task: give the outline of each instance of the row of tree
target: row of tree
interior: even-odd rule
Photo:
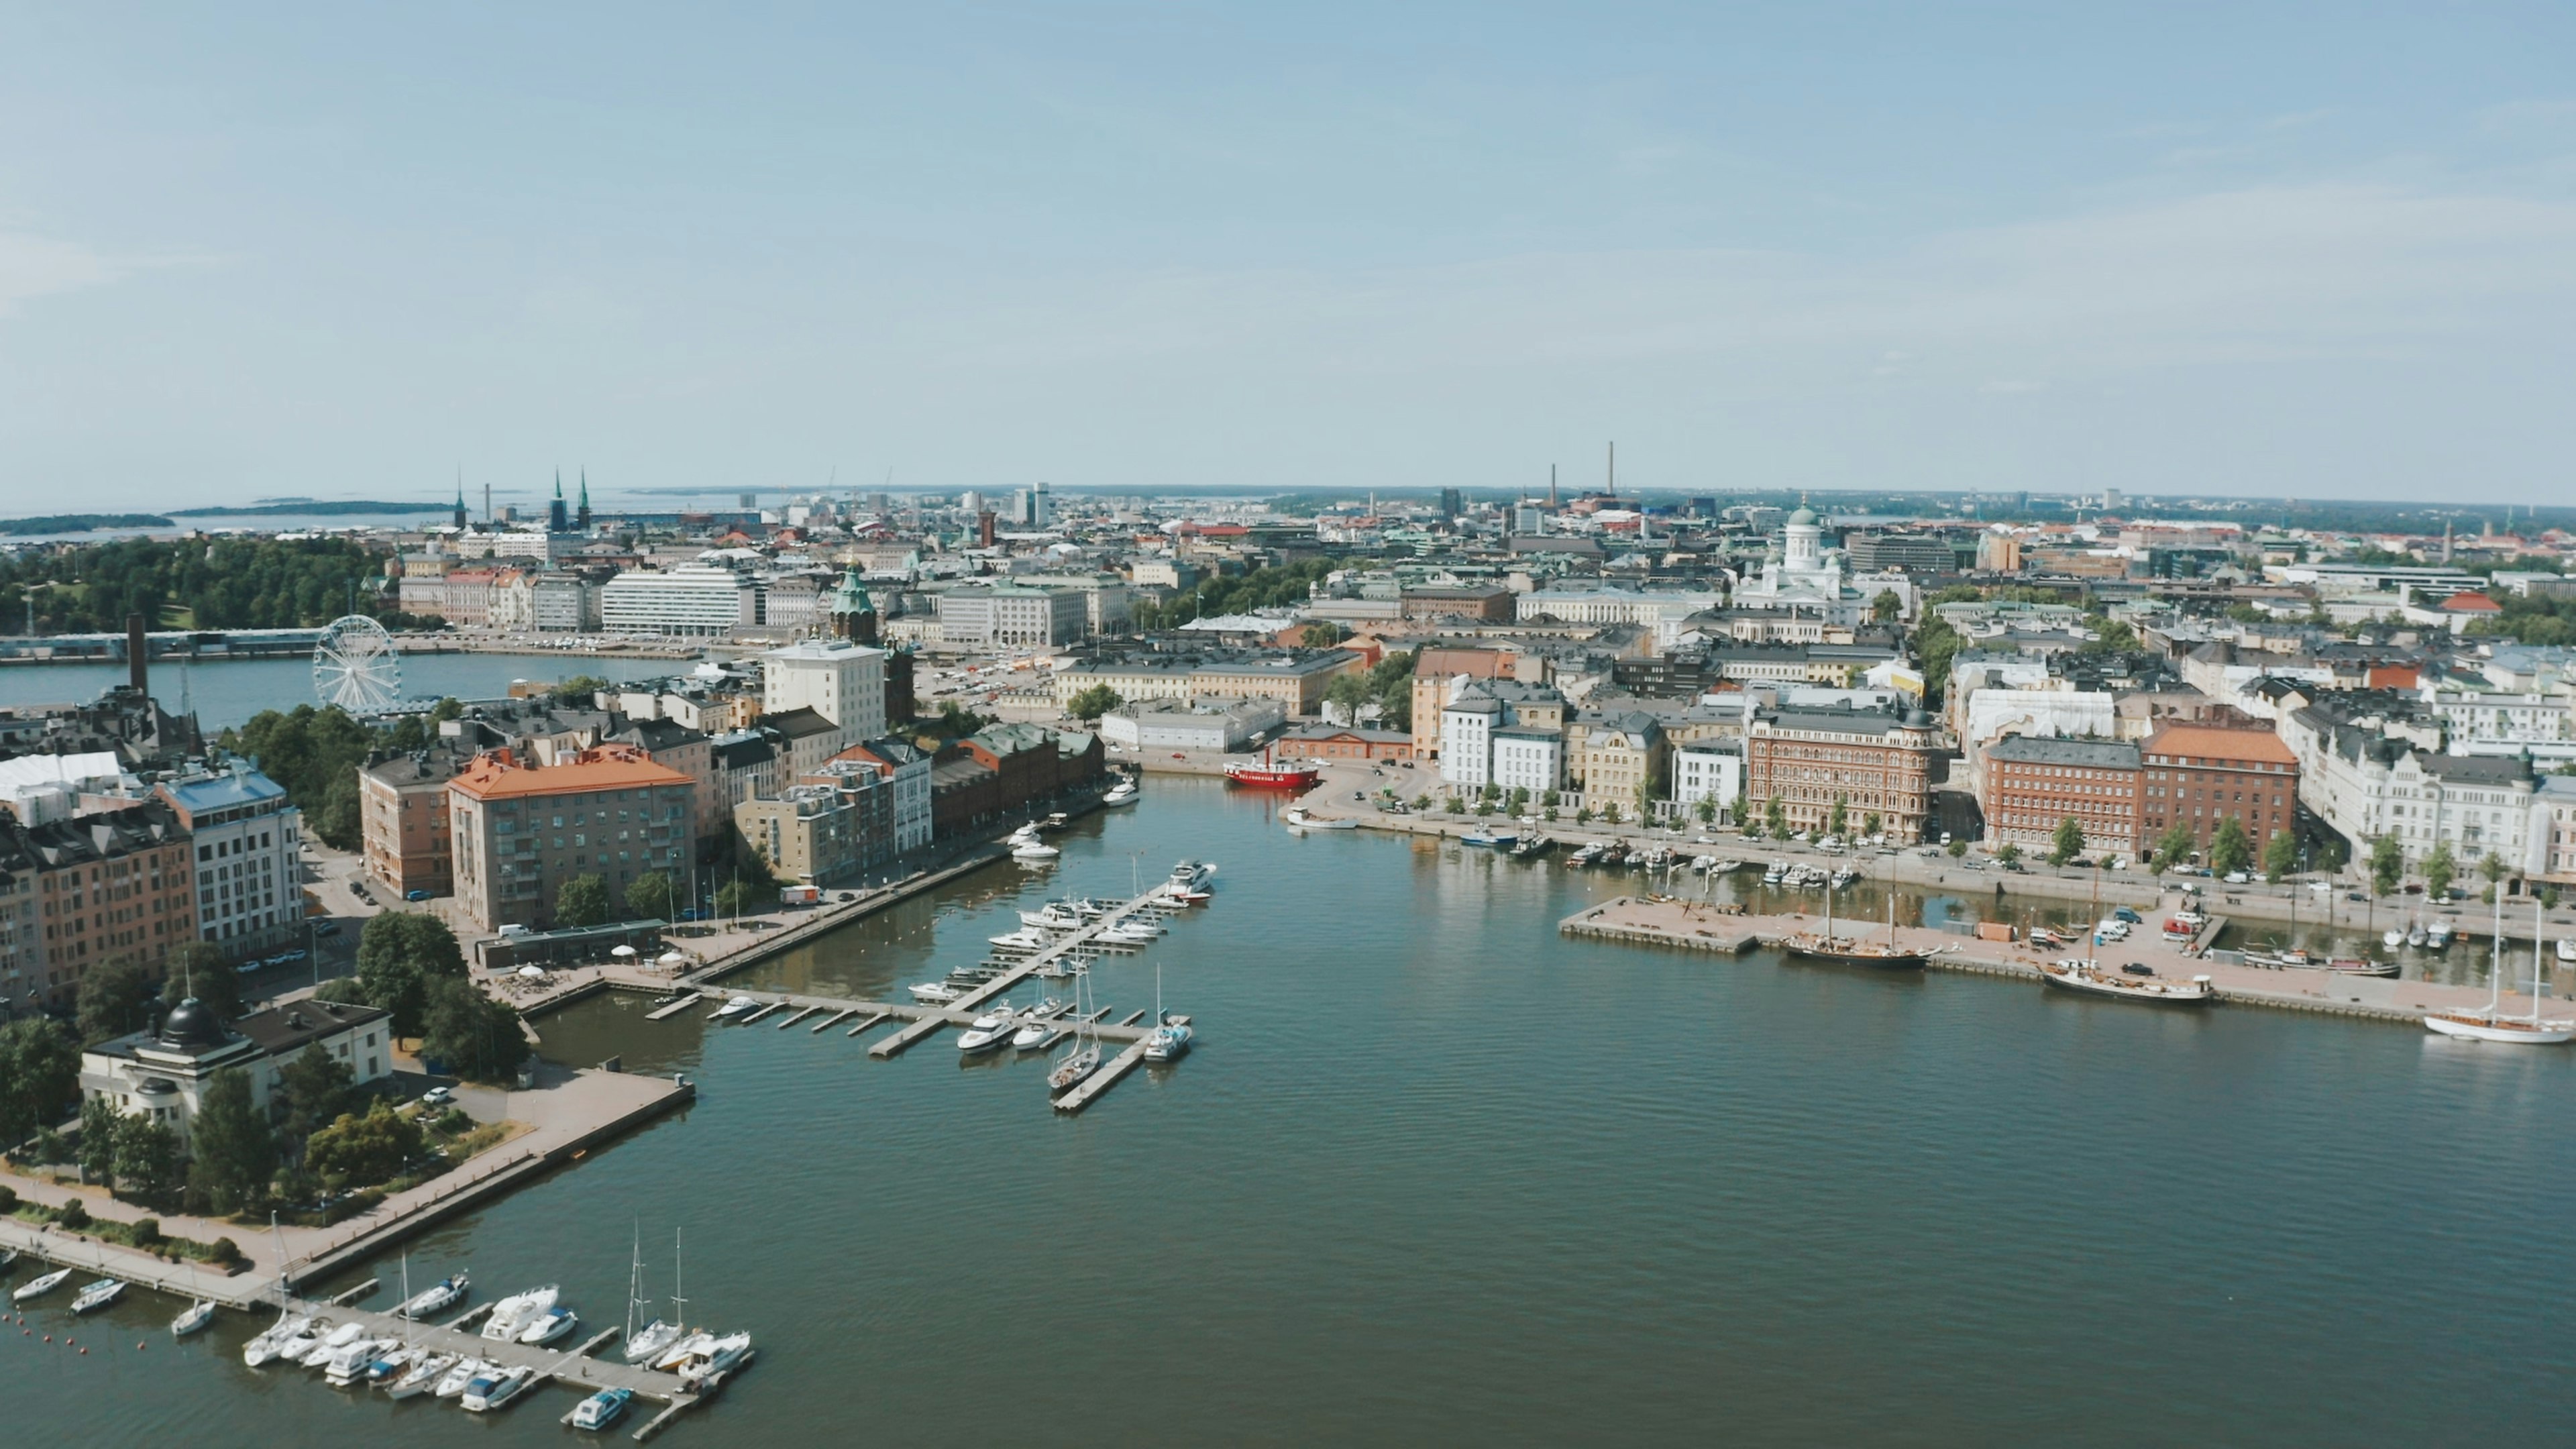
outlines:
[[[1312,585],[1343,565],[1341,561],[1319,558],[1259,568],[1237,576],[1212,576],[1160,603],[1140,599],[1131,606],[1131,626],[1141,631],[1176,627],[1198,619],[1304,603],[1311,595]]]
[[[351,612],[380,612],[391,607],[378,593],[382,561],[353,540],[335,538],[296,540],[236,538],[161,539],[133,538],[74,548],[0,558],[0,590],[32,603],[37,628],[46,632],[120,631],[128,614],[140,614],[156,628],[167,626],[172,610],[185,609],[192,626],[205,629],[311,627]]]

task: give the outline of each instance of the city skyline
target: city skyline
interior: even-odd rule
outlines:
[[[1064,490],[1495,488],[1596,473],[1601,438],[1620,438],[1622,484],[1673,493],[1810,487],[2545,502],[2563,491],[2565,341],[2576,306],[2576,106],[2554,66],[2571,20],[2535,6],[2424,19],[2268,8],[2199,24],[2154,12],[1869,18],[1809,8],[1698,12],[1226,16],[1157,9],[621,22],[600,11],[432,20],[310,11],[205,21],[47,15],[0,68],[0,126],[41,139],[0,166],[0,509],[165,508],[219,496],[338,491],[354,475],[432,490],[454,456],[540,456],[584,438],[594,476],[718,492],[828,474],[943,492],[1045,477]]]

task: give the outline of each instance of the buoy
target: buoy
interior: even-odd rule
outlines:
[[[89,1351],[86,1347],[79,1350],[81,1356],[87,1356]]]

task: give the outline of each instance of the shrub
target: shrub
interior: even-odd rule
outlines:
[[[83,1202],[76,1198],[64,1206],[57,1215],[57,1221],[61,1226],[76,1230],[87,1226],[91,1220]]]
[[[453,1136],[470,1130],[475,1124],[469,1113],[460,1107],[450,1107],[432,1123],[434,1130],[444,1135]]]
[[[160,1242],[163,1236],[160,1224],[156,1218],[146,1217],[136,1221],[128,1230],[129,1241],[137,1248],[148,1248]]]
[[[4,1185],[0,1185],[0,1216],[15,1212],[19,1200],[14,1190]]]
[[[245,1261],[244,1256],[236,1243],[229,1237],[218,1238],[210,1247],[207,1256],[212,1262],[223,1265],[233,1265]]]

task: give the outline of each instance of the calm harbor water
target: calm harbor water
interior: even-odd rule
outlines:
[[[550,681],[585,674],[617,682],[665,677],[689,670],[690,662],[556,651],[538,654],[414,654],[401,657],[401,695],[415,699],[505,697],[515,679]],[[180,664],[156,660],[151,673],[151,692],[167,709],[178,710],[184,697],[209,733],[240,724],[261,711],[316,703],[309,657]],[[88,701],[128,678],[125,665],[117,664],[25,665],[0,668],[0,706]]]
[[[1119,894],[1188,854],[1221,862],[1217,897],[1150,953],[1103,966],[1094,984],[1119,1016],[1152,1004],[1158,960],[1167,1005],[1197,1015],[1202,1046],[1176,1069],[1134,1075],[1078,1120],[1048,1112],[1039,1061],[961,1060],[940,1040],[883,1063],[841,1033],[644,1022],[641,999],[598,1000],[541,1023],[553,1056],[691,1073],[705,1088],[696,1107],[412,1246],[416,1279],[467,1264],[487,1291],[555,1281],[590,1322],[620,1321],[630,1231],[640,1223],[656,1296],[671,1294],[671,1231],[685,1228],[688,1316],[755,1330],[762,1358],[717,1405],[674,1428],[671,1444],[988,1443],[998,1431],[1095,1432],[1138,1443],[2309,1443],[2537,1442],[2562,1437],[2549,1385],[2566,1353],[2559,1224],[2576,1185],[2565,1129],[2576,1095],[2568,1054],[2469,1047],[2383,1026],[2242,1009],[2174,1014],[1973,977],[1886,975],[1565,941],[1555,920],[1632,882],[1366,832],[1289,835],[1272,799],[1158,778],[1137,810],[1083,823],[1051,873],[996,869],[754,973],[765,984],[879,994],[977,957],[1014,910],[1055,894]],[[0,1339],[0,1393],[27,1442],[558,1443],[570,1393],[554,1390],[489,1421],[240,1366],[246,1322],[173,1346],[163,1300],[129,1294],[84,1360],[38,1343],[70,1322],[59,1304],[28,1316],[38,1337]]]

